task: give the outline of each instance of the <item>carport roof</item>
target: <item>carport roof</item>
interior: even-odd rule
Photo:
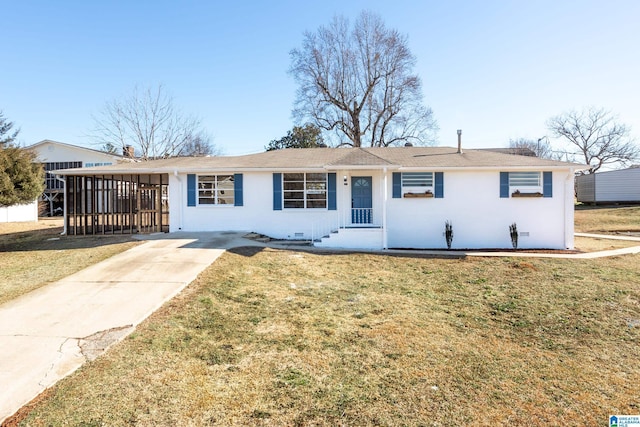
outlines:
[[[584,165],[526,156],[508,154],[486,150],[465,150],[460,154],[454,147],[378,147],[374,148],[320,148],[276,150],[240,156],[188,157],[178,157],[133,163],[122,163],[114,165],[60,170],[55,172],[61,175],[139,174],[162,173],[190,173],[220,171],[247,171],[251,170],[274,171],[313,169],[335,170],[342,169],[442,169],[522,169],[526,168],[573,169],[584,169]]]

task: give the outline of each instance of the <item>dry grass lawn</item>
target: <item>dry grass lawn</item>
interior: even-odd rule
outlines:
[[[181,294],[144,322],[130,337],[55,386],[22,421],[27,426],[66,425],[100,426],[149,425],[308,425],[325,426],[348,425],[518,425],[535,426],[566,425],[605,425],[609,414],[640,414],[640,255],[586,261],[537,259],[427,259],[365,254],[315,254],[289,251],[244,249],[226,253]]]
[[[60,279],[132,247],[140,242],[132,240],[130,236],[73,237],[59,236],[63,230],[61,218],[42,219],[37,222],[23,223],[0,223],[0,285],[0,304],[52,282]]]
[[[610,233],[629,232],[640,233],[640,206],[618,207],[596,207],[583,205],[576,208],[575,215],[575,231],[587,233]]]
[[[575,249],[580,252],[594,252],[611,250],[635,246],[640,246],[640,241],[632,241],[620,240],[604,239],[588,237],[579,237],[575,237]]]

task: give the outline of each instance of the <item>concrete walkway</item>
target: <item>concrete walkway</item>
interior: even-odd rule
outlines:
[[[632,241],[638,241],[638,246],[603,251],[580,253],[546,252],[528,252],[524,249],[517,251],[493,251],[471,250],[414,250],[396,249],[380,250],[338,249],[305,247],[304,251],[314,251],[325,252],[329,251],[346,253],[350,252],[373,253],[424,256],[459,258],[468,257],[511,257],[534,258],[577,259],[591,259],[640,253],[640,237],[615,235],[575,233],[576,236],[600,239],[606,239]],[[295,247],[285,244],[279,245],[269,244],[269,246],[295,250]]]
[[[177,233],[140,236],[149,241],[85,269],[66,278],[0,305],[0,423],[47,388],[77,369],[87,360],[92,360],[114,343],[125,337],[141,322],[184,288],[227,249],[242,246],[269,246],[285,249],[302,249],[297,244],[267,244],[243,238],[241,233],[222,232],[218,233]],[[558,254],[510,252],[390,250],[382,251],[355,251],[372,253],[444,256],[486,256],[565,258],[593,258],[640,253],[640,246],[585,254]],[[640,241],[640,238],[603,235],[588,235],[595,238],[614,238]],[[313,247],[305,247],[305,251],[317,251]]]
[[[0,423],[47,388],[77,369],[87,360],[92,360],[109,346],[125,337],[141,322],[184,288],[228,248],[260,244],[240,237],[240,233],[204,233],[196,236],[184,234],[151,236],[149,241],[85,269],[66,278],[19,297],[0,306]]]
[[[591,259],[640,253],[640,237],[630,236],[581,233],[574,233],[578,237],[583,237],[608,240],[616,240],[633,241],[638,242],[638,246],[629,247],[610,250],[591,252],[570,254],[558,253],[541,253],[533,252],[529,253],[525,251],[523,252],[466,252],[467,256],[482,256],[486,257],[499,256],[523,257],[573,259]]]

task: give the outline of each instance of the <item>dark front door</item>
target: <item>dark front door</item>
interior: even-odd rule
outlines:
[[[351,178],[352,188],[352,224],[372,224],[372,177],[354,177]]]

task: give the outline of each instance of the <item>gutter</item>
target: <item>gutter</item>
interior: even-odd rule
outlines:
[[[179,223],[178,226],[179,224],[178,230],[182,231],[183,225],[184,204],[183,183],[178,173],[178,169],[174,169],[173,174],[174,176],[180,184],[179,186],[180,188],[179,194],[180,193]],[[171,224],[171,213],[169,223]],[[168,208],[171,209],[171,207]]]
[[[63,201],[63,231],[60,235],[66,235],[67,233],[67,203],[66,180],[62,178],[58,175],[56,174],[55,176],[57,180],[61,181],[63,184],[63,190],[64,194]]]

